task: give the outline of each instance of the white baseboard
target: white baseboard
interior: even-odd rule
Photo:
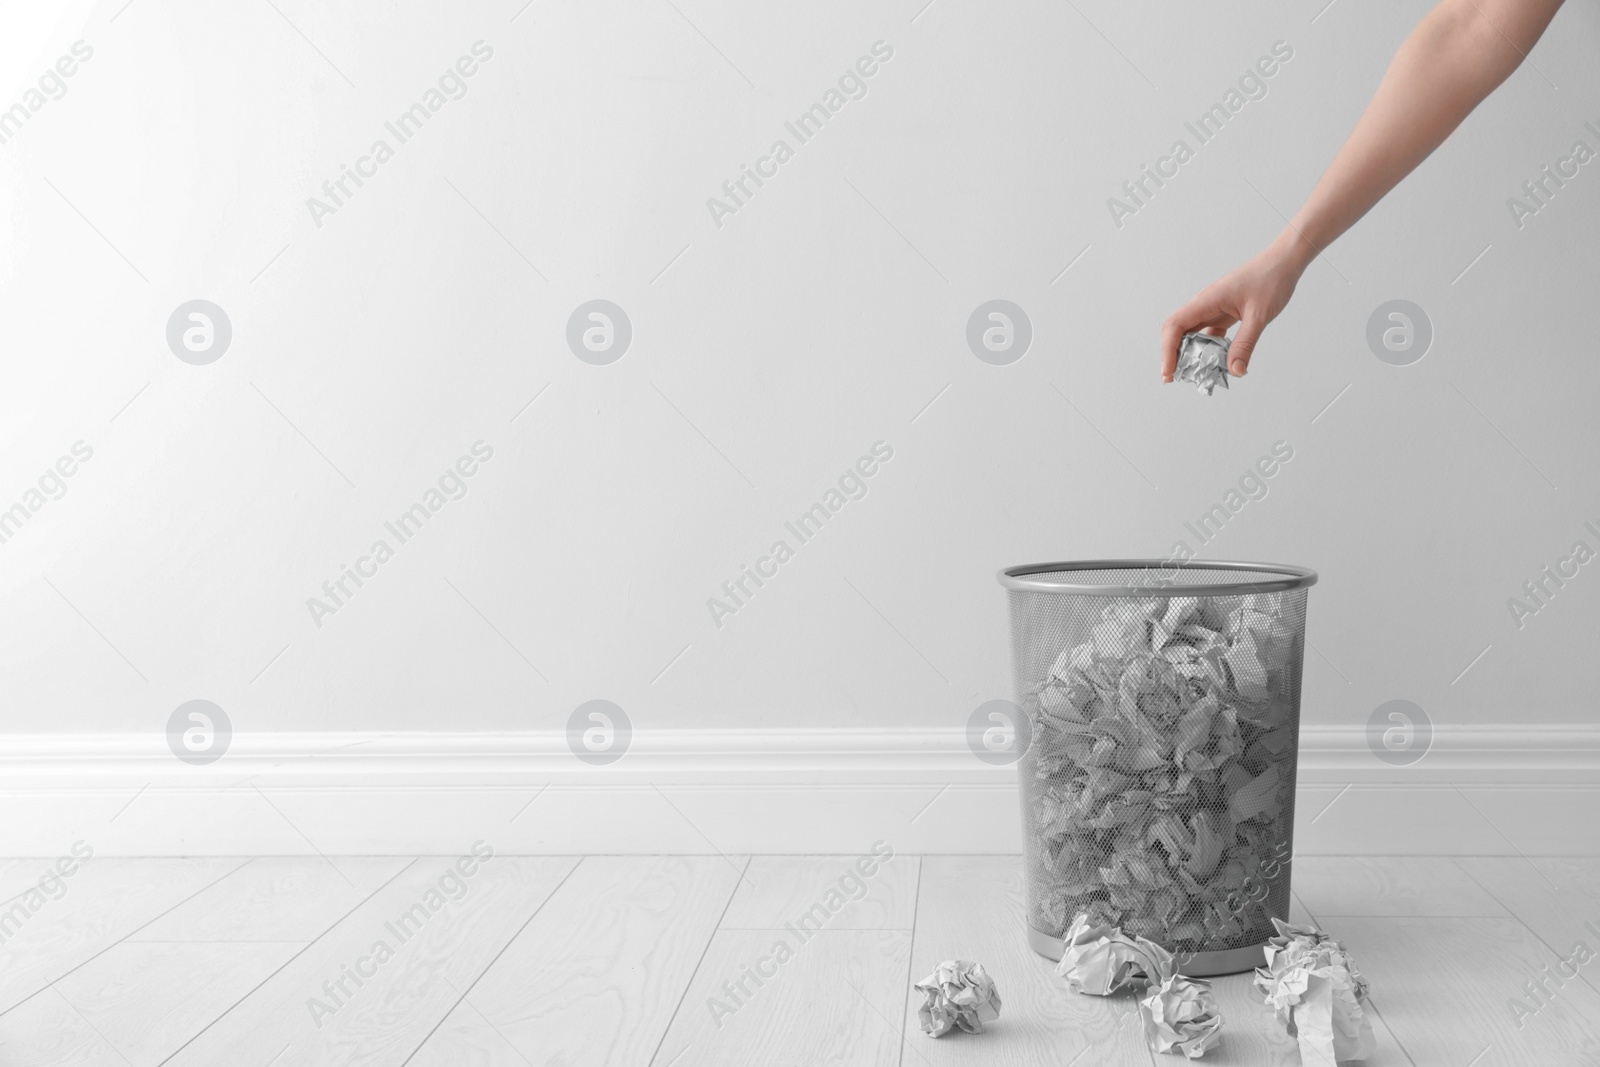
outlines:
[[[1021,843],[1015,769],[985,765],[970,755],[962,730],[679,730],[636,733],[626,757],[609,766],[590,766],[571,755],[563,733],[238,734],[223,760],[201,768],[178,761],[159,735],[12,735],[0,757],[0,856],[52,856],[81,837],[103,855],[370,854],[451,853],[481,837],[505,853],[854,853],[883,838],[905,853],[1016,853]],[[1430,752],[1413,767],[1391,767],[1372,756],[1361,729],[1319,727],[1302,730],[1295,847],[1299,854],[1600,854],[1600,727],[1508,726],[1438,727]]]

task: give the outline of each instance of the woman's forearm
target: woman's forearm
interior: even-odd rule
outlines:
[[[1429,13],[1401,46],[1362,117],[1298,213],[1277,239],[1278,250],[1301,268],[1356,222],[1449,136],[1474,108],[1516,69],[1560,7],[1561,0],[1446,0]]]

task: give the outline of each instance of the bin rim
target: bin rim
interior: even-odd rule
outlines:
[[[1021,565],[1002,569],[996,578],[1007,590],[1070,595],[1110,597],[1238,596],[1253,593],[1267,593],[1308,588],[1319,580],[1314,570],[1300,566],[1241,561],[1199,559],[1180,562],[1156,559],[1113,559],[1069,561]],[[1246,571],[1283,575],[1272,580],[1220,580],[1208,583],[1159,584],[1090,584],[1055,580],[1045,581],[1029,577],[1040,573],[1098,570],[1210,570],[1224,573]]]

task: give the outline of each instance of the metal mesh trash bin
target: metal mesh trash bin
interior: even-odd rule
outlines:
[[[1183,973],[1200,976],[1238,972],[1264,963],[1262,945],[1275,933],[1270,919],[1288,917],[1293,814],[1307,589],[1318,580],[1310,569],[1278,565],[1204,561],[1117,560],[1038,564],[1006,569],[998,577],[1008,591],[1016,700],[1031,720],[1031,743],[1019,762],[1028,930],[1031,947],[1056,960],[1063,954],[1063,932],[1078,913],[1155,941],[1177,954]]]

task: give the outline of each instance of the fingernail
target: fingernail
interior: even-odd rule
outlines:
[[[1234,361],[1231,366],[1232,371],[1235,376],[1243,376],[1246,372],[1246,364],[1240,361]]]

